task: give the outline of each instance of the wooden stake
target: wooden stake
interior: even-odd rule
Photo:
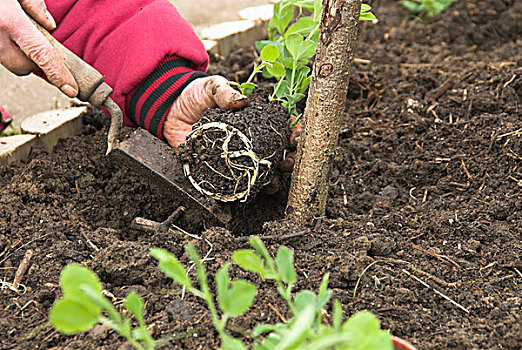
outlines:
[[[301,135],[296,162],[294,168],[286,213],[287,218],[295,222],[300,226],[304,226],[313,219],[322,215],[325,211],[330,165],[337,144],[341,121],[344,114],[348,85],[357,37],[361,0],[323,0],[323,14],[317,52],[315,59],[307,104],[304,114],[304,129]]]

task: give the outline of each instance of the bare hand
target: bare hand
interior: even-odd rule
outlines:
[[[244,107],[247,103],[247,98],[227,84],[227,79],[220,76],[209,76],[211,77],[199,78],[194,80],[184,89],[180,95],[174,102],[169,112],[165,121],[163,134],[165,138],[171,146],[176,147],[185,142],[187,136],[190,132],[193,124],[197,123],[202,117],[204,112],[208,109],[218,107],[228,110],[236,110]]]
[[[21,75],[27,75],[39,67],[44,72],[51,83],[59,88],[69,97],[75,97],[78,92],[77,83],[49,42],[30,21],[26,13],[47,29],[52,30],[56,29],[56,24],[47,9],[44,0],[2,0],[0,8],[0,63],[14,74]]]

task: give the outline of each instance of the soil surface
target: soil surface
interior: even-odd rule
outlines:
[[[329,271],[334,297],[341,300],[347,315],[364,308],[376,313],[384,328],[424,349],[519,349],[522,342],[522,68],[522,4],[519,0],[458,1],[442,15],[428,20],[416,20],[395,1],[372,1],[379,23],[362,25],[358,57],[371,60],[371,64],[354,66],[340,140],[332,169],[327,215],[299,236],[285,239],[285,235],[302,232],[279,219],[266,224],[262,234],[272,236],[266,243],[273,254],[281,244],[294,248],[298,279],[297,289],[318,288],[323,273]],[[147,250],[155,246],[166,248],[188,264],[183,245],[192,241],[203,255],[210,251],[206,266],[211,275],[239,248],[246,248],[245,238],[218,227],[192,233],[207,240],[171,232],[153,234],[129,228],[135,215],[163,221],[177,206],[155,196],[146,180],[110,164],[104,157],[107,123],[102,117],[86,120],[85,135],[61,142],[53,155],[37,150],[29,163],[0,168],[0,280],[10,282],[28,249],[34,251],[30,265],[22,280],[27,292],[22,295],[0,286],[0,348],[125,349],[129,347],[115,333],[100,326],[82,335],[63,337],[46,324],[48,311],[59,292],[59,273],[67,263],[78,262],[93,268],[117,302],[133,289],[146,299],[146,320],[155,338],[174,336],[163,349],[215,349],[220,345],[204,303],[190,296],[180,297],[180,289],[158,271]],[[252,311],[228,323],[232,334],[239,336],[259,323],[274,323],[289,315],[271,283],[264,284],[233,266],[231,275],[250,279],[261,286]],[[469,311],[461,309],[403,272],[409,271]]]
[[[186,143],[179,147],[179,157],[182,164],[186,164],[186,172],[201,191],[218,200],[229,202],[239,201],[244,202],[255,197],[262,188],[270,183],[279,170],[279,165],[283,159],[290,135],[289,120],[288,112],[278,103],[270,103],[268,99],[270,93],[267,89],[257,88],[249,98],[248,105],[239,111],[226,111],[219,108],[211,109],[206,111],[201,121],[193,126],[193,132]]]

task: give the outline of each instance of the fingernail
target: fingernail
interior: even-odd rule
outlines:
[[[57,28],[57,27],[56,23],[54,19],[48,10],[46,8],[45,13],[45,14],[47,18],[51,24],[53,30]]]
[[[61,87],[61,91],[68,96],[68,97],[73,98],[77,96],[78,92],[76,89],[71,86],[67,84],[66,84]]]

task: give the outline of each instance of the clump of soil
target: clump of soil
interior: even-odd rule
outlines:
[[[218,200],[228,202],[239,200],[244,201],[250,198],[254,198],[257,193],[273,179],[278,169],[288,143],[290,132],[288,121],[289,117],[285,109],[278,103],[270,103],[268,99],[269,93],[267,89],[258,88],[249,98],[248,105],[239,111],[228,111],[217,108],[206,111],[201,121],[193,126],[193,131],[188,137],[187,142],[178,148],[178,156],[184,167],[185,173],[195,187],[201,192]]]

